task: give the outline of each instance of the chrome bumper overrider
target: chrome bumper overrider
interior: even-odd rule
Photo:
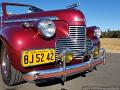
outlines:
[[[28,73],[23,75],[23,79],[26,81],[31,82],[35,82],[39,80],[40,83],[40,80],[54,78],[60,78],[64,81],[65,81],[67,76],[73,75],[77,73],[83,72],[89,70],[91,68],[100,64],[105,64],[105,57],[106,57],[105,53],[105,49],[101,48],[103,49],[100,49],[100,54],[99,58],[95,59],[94,60],[92,56],[91,59],[89,61],[78,64],[70,65],[71,66],[66,66],[64,62],[64,64],[63,67],[51,69],[44,70],[34,71]]]

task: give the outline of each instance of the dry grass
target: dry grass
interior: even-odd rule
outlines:
[[[120,38],[101,38],[101,43],[102,47],[104,47],[108,53],[109,52],[120,53]]]

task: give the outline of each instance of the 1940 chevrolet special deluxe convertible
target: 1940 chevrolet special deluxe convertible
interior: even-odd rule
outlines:
[[[0,53],[1,73],[4,83],[9,86],[17,85],[25,81],[30,82],[39,83],[43,80],[46,80],[54,78],[60,78],[64,83],[66,79],[66,77],[79,73],[93,70],[97,65],[104,64],[105,62],[105,49],[101,48],[100,45],[100,40],[99,38],[101,34],[101,32],[100,28],[95,26],[88,27],[87,28],[84,14],[79,10],[75,9],[78,5],[79,4],[75,4],[71,5],[66,9],[47,11],[42,10],[34,6],[30,5],[13,3],[3,2],[1,5],[2,10],[0,20]],[[24,13],[19,13],[22,12],[25,11]]]

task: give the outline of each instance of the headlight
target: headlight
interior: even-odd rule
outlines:
[[[50,37],[54,36],[55,32],[56,32],[56,28],[54,22],[48,18],[43,18],[39,20],[38,24],[38,28],[39,32],[43,34],[46,38],[50,38]]]
[[[96,28],[95,31],[94,35],[98,37],[98,39],[101,35],[101,31],[100,28]]]

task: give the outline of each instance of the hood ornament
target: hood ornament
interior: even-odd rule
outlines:
[[[75,8],[79,6],[80,4],[81,3],[77,3],[67,6],[67,8]]]

